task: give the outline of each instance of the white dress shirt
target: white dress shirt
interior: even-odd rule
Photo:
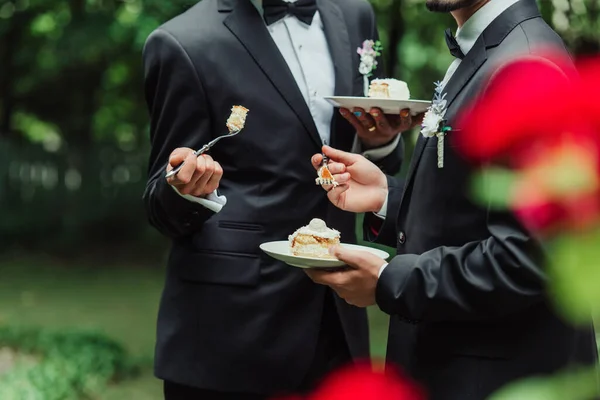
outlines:
[[[322,20],[317,10],[310,26],[289,15],[267,27],[270,34],[287,64],[306,102],[323,143],[330,143],[331,124],[335,108],[323,98],[327,96],[333,96],[335,91],[335,72],[333,60],[330,54]],[[196,197],[189,195],[181,195],[187,199],[201,204],[215,212],[219,212],[226,203],[226,196],[219,196],[216,191],[205,198]],[[398,144],[399,134],[394,141],[383,147],[362,152],[365,157],[375,160],[381,159],[392,153]],[[360,142],[356,136],[353,147],[352,152],[361,152],[362,148]],[[258,0],[250,0],[262,15],[262,2]],[[297,0],[284,0],[288,2],[294,2]]]
[[[456,39],[460,48],[465,56],[467,55],[472,48],[479,37],[490,24],[508,8],[520,0],[491,0],[474,13],[457,31],[456,35]],[[448,69],[442,82],[442,88],[446,85],[458,68],[462,60],[457,58],[451,64]],[[381,209],[377,214],[378,217],[386,219],[388,201],[387,197]],[[387,263],[380,268],[379,277],[387,265]]]

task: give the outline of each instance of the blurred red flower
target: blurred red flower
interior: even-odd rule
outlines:
[[[543,136],[545,138],[561,132],[569,125],[578,108],[574,97],[574,70],[568,61],[553,55],[545,57],[523,57],[504,66],[492,77],[483,95],[460,116],[457,126],[459,130],[456,139],[465,156],[474,161],[488,161],[507,154],[518,146]]]
[[[298,396],[286,398],[285,400],[426,400],[423,390],[409,379],[390,367],[387,367],[385,372],[381,370],[375,370],[369,362],[351,365],[334,372],[322,382],[320,386],[312,393],[305,397]]]
[[[549,53],[542,57],[525,57],[514,61],[500,69],[492,78],[485,92],[459,119],[455,138],[464,156],[475,163],[506,165],[515,172],[514,184],[508,196],[509,204],[523,223],[539,233],[548,234],[560,229],[585,229],[600,218],[600,98],[600,58],[582,60],[574,65],[570,60]]]

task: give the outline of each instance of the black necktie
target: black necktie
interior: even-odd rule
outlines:
[[[449,28],[445,30],[445,36],[446,42],[452,56],[459,59],[463,59],[465,56],[460,47],[450,28]]]
[[[264,18],[267,25],[270,25],[278,21],[288,15],[292,15],[301,21],[308,25],[311,25],[314,16],[317,10],[316,0],[298,0],[295,2],[288,2],[281,0],[263,0],[263,5]]]

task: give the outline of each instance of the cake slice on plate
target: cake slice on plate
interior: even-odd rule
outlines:
[[[410,100],[410,92],[406,83],[406,82],[394,79],[376,79],[371,81],[368,93],[369,98],[387,99],[398,100]]]
[[[340,244],[340,232],[336,230],[329,228],[323,220],[315,218],[306,226],[300,228],[289,237],[290,253],[295,256],[336,259],[329,254],[329,247]]]

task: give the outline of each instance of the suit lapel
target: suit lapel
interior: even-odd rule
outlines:
[[[269,33],[259,13],[249,0],[233,1],[219,0],[219,11],[230,13],[224,20],[225,25],[241,43],[297,116],[316,145],[320,148],[322,143],[312,116],[304,98],[286,62]]]
[[[498,46],[511,31],[519,24],[529,19],[535,18],[541,16],[535,0],[521,0],[510,7],[490,24],[479,37],[472,48],[463,60],[443,90],[446,94],[447,108],[451,106],[461,92],[484,63],[487,59],[487,49]],[[405,189],[402,196],[401,208],[424,150],[429,140],[420,135],[415,148],[407,176],[405,185]]]
[[[487,55],[486,48],[483,36],[480,36],[469,53],[461,62],[454,74],[449,81],[444,89],[446,94],[447,108],[450,108],[455,99],[487,59]]]
[[[352,90],[352,78],[353,74],[352,69],[354,63],[352,56],[355,52],[352,52],[347,27],[341,10],[332,0],[319,0],[317,2],[320,15],[324,25],[324,29],[330,52],[335,68],[335,96],[350,95]]]
[[[485,46],[483,37],[480,37],[472,49],[462,61],[444,89],[446,94],[447,106],[448,108],[466,85],[487,59]],[[407,176],[401,204],[404,202],[408,187],[412,182],[415,173],[425,148],[431,138],[426,138],[419,134]]]
[[[317,2],[319,13],[323,22],[325,35],[328,43],[329,50],[335,69],[335,87],[334,94],[337,96],[348,95],[352,95],[352,71],[353,63],[351,47],[347,27],[342,12],[336,3],[330,0],[318,0]],[[335,147],[339,147],[341,138],[336,135],[337,130],[337,123],[343,122],[334,114],[331,123],[331,145]]]

